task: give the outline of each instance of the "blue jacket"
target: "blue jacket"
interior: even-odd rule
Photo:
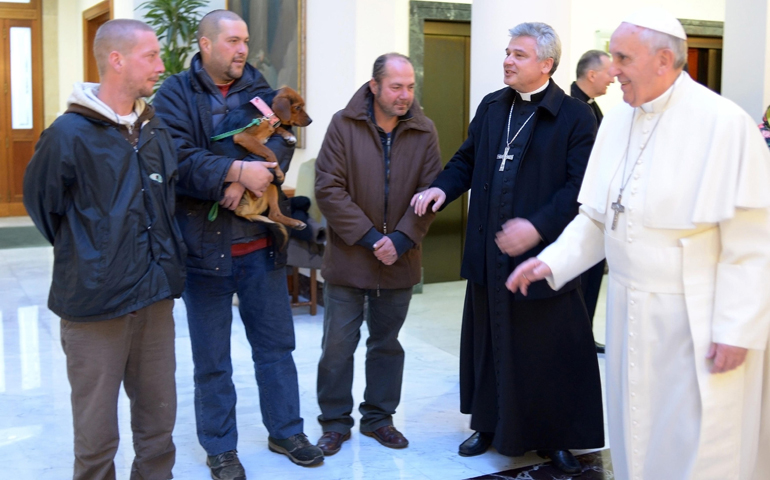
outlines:
[[[184,244],[173,216],[175,201],[174,189],[177,178],[177,166],[172,141],[167,129],[148,105],[133,130],[140,128],[135,146],[126,139],[127,129],[87,108],[75,105],[59,117],[42,134],[24,177],[24,204],[33,222],[54,247],[53,275],[48,304],[51,311],[65,319],[73,321],[98,321],[119,317],[167,298],[181,296],[185,281]]]
[[[208,214],[214,203],[220,201],[224,197],[225,179],[234,159],[214,154],[209,150],[214,129],[212,114],[211,95],[219,92],[201,66],[200,54],[196,54],[189,69],[166,79],[156,94],[153,103],[157,113],[169,127],[177,151],[179,166],[178,196],[176,216],[188,249],[187,266],[190,272],[206,275],[227,276],[232,275],[232,264],[230,251],[233,240],[233,226],[237,219],[231,211],[221,207],[215,221],[209,221]],[[233,83],[228,93],[227,105],[242,105],[258,95],[271,97],[274,91],[256,68],[247,63],[242,77]],[[275,152],[282,166],[287,165],[294,151],[278,136],[269,139],[268,147]],[[237,102],[231,102],[233,96],[237,96]]]

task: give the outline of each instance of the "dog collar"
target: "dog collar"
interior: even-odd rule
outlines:
[[[280,120],[275,114],[265,101],[258,96],[256,96],[249,101],[265,116],[267,120],[273,128],[277,127],[280,123]]]

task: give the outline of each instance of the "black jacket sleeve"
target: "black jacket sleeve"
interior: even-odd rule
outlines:
[[[23,181],[23,202],[28,213],[36,226],[48,241],[53,244],[60,226],[61,219],[65,213],[68,201],[67,190],[74,182],[75,177],[73,157],[71,146],[67,144],[67,136],[54,127],[44,130],[37,144],[35,152],[26,169]]]
[[[487,101],[482,101],[478,108],[476,113],[468,128],[468,136],[459,149],[453,156],[431,186],[440,188],[447,196],[446,200],[442,206],[441,210],[471,188],[476,153],[476,144],[481,133],[482,123],[487,111]]]

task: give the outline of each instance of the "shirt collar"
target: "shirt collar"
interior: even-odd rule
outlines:
[[[530,92],[524,93],[517,91],[522,99],[522,100],[527,101],[531,101],[533,95],[534,95],[543,91],[547,88],[550,83],[550,77],[542,86],[535,90]]]

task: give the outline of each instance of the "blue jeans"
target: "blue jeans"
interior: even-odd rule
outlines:
[[[199,441],[209,455],[216,455],[237,448],[236,394],[232,380],[232,365],[230,351],[233,293],[239,296],[239,311],[251,346],[263,422],[271,437],[284,439],[303,431],[303,421],[300,416],[297,372],[292,356],[295,345],[294,328],[284,269],[275,269],[272,248],[265,248],[243,256],[233,257],[233,275],[228,277],[207,276],[188,272],[183,298],[186,304],[194,366],[196,424]]]
[[[353,380],[354,354],[360,338],[360,329],[363,323],[365,302],[368,297],[368,311],[367,322],[369,337],[366,342],[367,350],[365,365],[366,385],[363,402],[359,406],[361,417],[360,431],[370,432],[387,425],[392,425],[392,417],[400,401],[405,354],[397,338],[405,320],[413,289],[383,289],[379,291],[360,289],[331,284],[327,281],[324,286],[324,332],[322,342],[322,355],[318,365],[317,392],[321,414],[318,418],[324,432],[332,431],[345,434],[350,430],[354,423],[351,413],[353,408],[352,386]]]

